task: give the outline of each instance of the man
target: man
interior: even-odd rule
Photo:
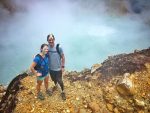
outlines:
[[[50,34],[47,36],[47,40],[49,44],[49,70],[52,81],[56,84],[55,85],[53,89],[53,92],[56,88],[56,85],[59,84],[61,88],[61,96],[63,100],[66,100],[66,98],[64,90],[64,85],[62,79],[62,72],[64,71],[65,65],[65,58],[62,48],[58,45],[59,44],[55,45],[55,38],[53,34]]]

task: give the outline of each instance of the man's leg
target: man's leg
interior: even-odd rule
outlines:
[[[62,71],[58,71],[56,77],[57,75],[57,81],[61,88],[62,92],[64,91],[64,85],[62,79]]]
[[[55,72],[54,71],[50,71],[50,74],[51,78],[55,85],[57,84],[57,80],[55,74]]]
[[[63,100],[66,100],[66,96],[64,90],[64,85],[62,79],[62,71],[58,71],[57,74],[57,81],[60,86],[62,91],[61,94]]]
[[[55,85],[52,89],[52,93],[53,92],[57,89],[57,80],[56,71],[54,71],[50,70],[50,74],[51,78]]]

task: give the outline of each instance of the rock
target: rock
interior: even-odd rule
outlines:
[[[135,89],[134,89],[132,80],[129,78],[130,74],[129,73],[125,73],[123,79],[122,79],[118,81],[116,89],[117,89],[118,93],[125,96],[129,96],[134,94],[135,93]]]
[[[76,97],[76,100],[79,101],[81,99],[78,97]]]
[[[96,70],[102,66],[101,64],[94,64],[91,68],[91,74],[93,74]]]
[[[143,107],[145,106],[145,102],[141,100],[135,99],[133,100],[135,100],[135,104],[138,106]]]
[[[142,110],[138,111],[138,113],[146,113],[145,111]],[[149,113],[147,112],[147,113]]]
[[[70,113],[70,110],[68,109],[65,111],[68,113]]]
[[[72,106],[70,106],[70,112],[72,113],[76,113],[75,110],[76,109]]]
[[[81,77],[85,75],[82,74],[80,74],[77,76],[81,78]]]
[[[82,85],[81,87],[81,84],[77,84],[77,88],[80,89],[81,89]]]
[[[2,85],[0,83],[0,93],[4,93],[6,90],[6,88]]]
[[[0,100],[5,94],[5,92],[1,93],[0,94]]]
[[[114,106],[113,105],[108,103],[109,104],[106,104],[107,109],[112,112],[114,108]]]
[[[86,113],[88,112],[84,109],[79,109],[79,112],[77,113]]]
[[[134,52],[135,53],[140,52],[140,50],[135,49]]]
[[[90,69],[86,68],[82,71],[80,72],[85,75],[86,75],[90,74]]]
[[[84,108],[87,108],[89,106],[85,105],[84,104]]]
[[[41,113],[44,113],[44,110],[41,110]]]
[[[69,71],[66,71],[66,69],[63,73],[64,77],[66,75],[69,75]]]
[[[93,76],[90,78],[94,80],[98,79],[99,76]]]
[[[94,112],[98,112],[100,109],[99,105],[95,102],[91,102],[90,104],[89,102],[89,108]]]
[[[113,113],[120,113],[116,107],[115,107],[113,111],[115,112]]]
[[[91,82],[89,82],[88,85],[89,88],[93,87],[92,86]]]
[[[114,85],[111,83],[109,83],[108,86],[111,87]]]
[[[91,77],[91,79],[96,80],[103,75],[98,71],[97,71],[93,73]]]
[[[130,107],[127,107],[126,110],[128,112],[132,112],[130,113],[134,112],[134,109],[131,105]]]

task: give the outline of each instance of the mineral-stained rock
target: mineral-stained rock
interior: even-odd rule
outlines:
[[[90,104],[89,102],[89,108],[94,112],[98,112],[100,109],[99,105],[95,102],[91,102]]]
[[[117,83],[117,87],[116,88],[118,92],[122,95],[127,96],[133,95],[135,93],[133,83],[131,79],[129,78],[130,74],[125,73],[123,79],[121,80]],[[128,76],[127,77],[127,75],[128,75]]]

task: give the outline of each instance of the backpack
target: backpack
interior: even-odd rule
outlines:
[[[39,54],[38,54],[34,57],[39,57],[40,59],[40,63],[36,63],[38,64],[33,68],[36,70],[42,70],[41,65],[41,64],[43,60],[45,62],[41,55]]]
[[[56,46],[56,50],[60,57],[61,60],[61,55],[59,45],[61,44],[57,44]],[[46,55],[49,56],[49,54]],[[49,52],[50,52],[50,51],[49,50]]]
[[[56,50],[60,57],[61,59],[61,52],[60,54],[59,45],[61,44],[57,44],[56,46]]]

